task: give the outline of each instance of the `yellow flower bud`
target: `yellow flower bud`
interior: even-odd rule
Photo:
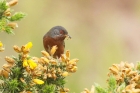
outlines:
[[[14,45],[13,48],[17,53],[21,53],[21,50],[18,46]]]
[[[63,78],[64,77],[66,77],[70,74],[66,71],[62,73]]]
[[[22,60],[24,60],[30,56],[27,54],[23,54],[22,56]]]
[[[13,66],[9,64],[4,64],[3,67],[4,70],[8,72],[12,71],[9,69]]]
[[[7,56],[6,55],[5,60],[10,64],[12,64],[16,61],[14,59]]]
[[[71,63],[78,62],[80,60],[78,59],[73,59],[68,62]]]
[[[70,51],[68,49],[66,52],[66,57],[69,58],[70,58]]]
[[[46,58],[45,57],[41,57],[41,59],[43,62],[48,64],[49,62],[50,61]]]
[[[0,70],[0,76],[2,76],[2,70]]]
[[[25,83],[25,80],[22,78],[20,78],[20,81],[23,83]]]
[[[10,16],[11,14],[10,8],[8,8],[4,13],[5,16]]]
[[[7,25],[13,29],[14,29],[19,26],[18,25],[18,24],[14,22],[9,23]]]
[[[11,14],[11,12],[7,12],[3,15],[8,16],[12,15]]]
[[[73,68],[69,70],[72,72],[76,72],[77,70],[77,66],[73,66]]]
[[[112,73],[117,75],[119,71],[118,68],[116,68],[114,65],[108,69],[112,72]]]
[[[6,49],[2,47],[3,48],[0,47],[0,52],[2,52]]]
[[[63,62],[67,61],[66,60],[66,57],[63,53],[61,56],[62,63]]]
[[[48,58],[50,58],[50,57],[49,53],[45,51],[41,51],[42,55]]]
[[[50,79],[52,76],[49,72],[47,75]]]
[[[32,70],[28,67],[26,67],[26,70],[29,74],[31,71]]]
[[[55,81],[57,77],[56,74],[52,74],[52,77]]]
[[[56,60],[50,60],[50,63],[53,65],[57,65],[57,64]]]
[[[3,70],[1,70],[1,75],[5,77],[6,78],[10,77],[9,76],[9,73],[7,71]]]
[[[53,56],[56,51],[58,47],[56,45],[54,46],[53,46],[50,52],[51,56]]]
[[[17,4],[18,2],[18,0],[13,0],[7,3],[8,6],[13,6]]]
[[[67,88],[62,89],[61,87],[60,92],[61,93],[68,93],[69,91],[69,89]]]
[[[136,76],[137,72],[138,71],[131,71],[126,75],[130,77],[132,76]]]

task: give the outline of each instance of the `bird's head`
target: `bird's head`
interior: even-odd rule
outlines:
[[[58,38],[62,40],[64,40],[66,38],[71,38],[70,34],[69,36],[67,31],[64,27],[60,26],[56,26],[52,28],[47,32],[47,34],[46,35],[52,38],[56,38],[57,39]]]

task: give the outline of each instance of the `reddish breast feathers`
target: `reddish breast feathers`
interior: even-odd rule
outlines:
[[[46,36],[43,38],[44,47],[47,52],[50,53],[50,48],[51,50],[52,46],[57,45],[58,48],[55,53],[54,56],[56,59],[58,56],[58,59],[61,55],[62,54],[64,53],[64,41],[62,41],[56,38],[53,38]]]

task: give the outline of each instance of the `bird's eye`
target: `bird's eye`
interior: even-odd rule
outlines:
[[[60,30],[60,34],[64,34],[64,31],[62,30]]]

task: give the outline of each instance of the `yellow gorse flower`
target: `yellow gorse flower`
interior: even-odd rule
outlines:
[[[21,47],[21,52],[22,50],[23,54],[28,54],[30,52],[30,48],[33,46],[32,43],[33,42],[28,42],[27,44]]]
[[[0,47],[3,47],[3,44],[0,40]]]
[[[37,84],[44,84],[44,81],[43,81],[39,79],[33,79],[33,82]]]
[[[31,58],[30,60],[29,58],[28,63],[31,69],[35,69],[37,66],[37,65]]]
[[[29,42],[25,45],[25,49],[29,49],[33,46],[32,43],[33,42]]]
[[[25,67],[29,66],[26,59],[23,61],[23,67]]]
[[[27,67],[28,65],[31,69],[35,69],[37,67],[37,63],[35,63],[32,59],[26,60],[26,58],[23,62],[23,67]]]
[[[4,51],[5,49],[3,46],[3,44],[0,40],[0,52]]]

